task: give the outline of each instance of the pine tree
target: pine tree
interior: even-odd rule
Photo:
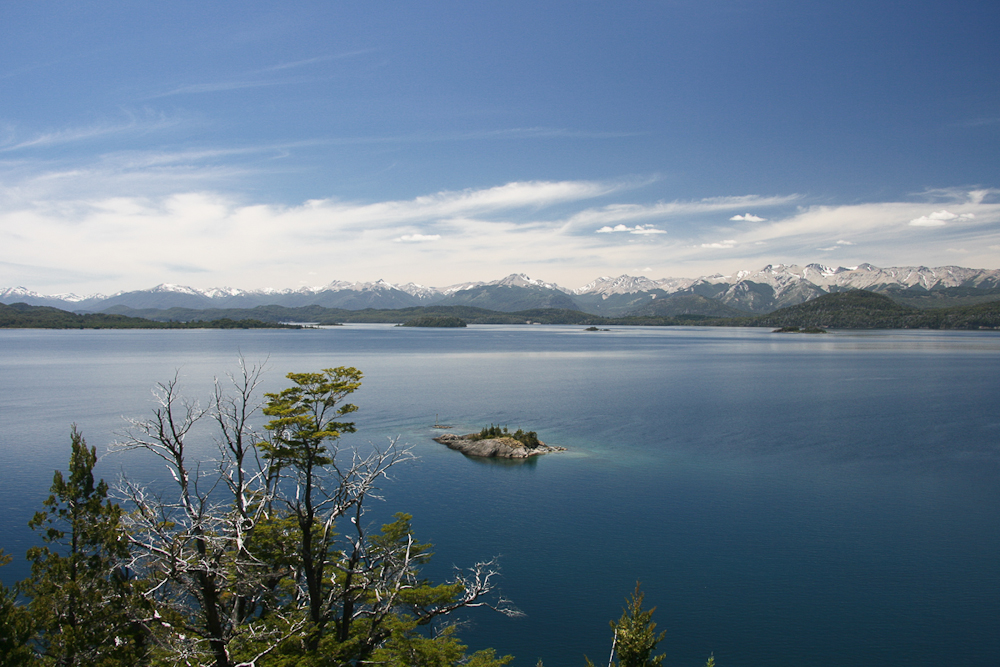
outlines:
[[[74,425],[71,434],[71,452],[68,478],[56,470],[44,511],[37,512],[28,525],[42,533],[43,546],[31,548],[27,553],[32,565],[30,577],[20,584],[20,590],[31,599],[28,608],[37,632],[35,643],[44,664],[71,665],[117,665],[138,663],[144,652],[145,635],[140,625],[132,621],[130,612],[139,601],[128,575],[121,565],[128,556],[127,542],[121,530],[121,508],[107,499],[108,487],[103,480],[95,483],[93,469],[97,459],[95,450],[87,448],[83,437]]]
[[[621,617],[617,622],[611,620],[610,624],[614,632],[612,656],[617,655],[617,661],[613,660],[609,663],[618,667],[659,667],[664,659],[665,655],[653,656],[656,646],[665,636],[667,632],[655,633],[656,623],[651,620],[656,607],[644,611],[643,606],[644,596],[637,581],[635,591],[627,601]],[[593,667],[593,663],[587,658],[587,667]]]

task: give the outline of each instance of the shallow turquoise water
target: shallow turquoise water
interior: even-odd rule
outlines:
[[[372,325],[310,331],[0,331],[0,524],[6,551],[21,555],[33,539],[25,524],[46,494],[52,469],[66,467],[69,424],[76,421],[91,444],[103,450],[122,426],[121,417],[147,414],[152,385],[178,373],[186,395],[207,400],[213,377],[235,368],[238,353],[269,365],[265,391],[281,389],[286,372],[352,364],[366,373],[357,399],[358,443],[401,436],[421,458],[397,471],[372,519],[410,511],[419,536],[436,544],[430,575],[442,579],[451,569],[500,554],[504,591],[528,616],[510,620],[480,609],[460,635],[476,648],[489,645],[518,656],[517,665],[580,665],[584,652],[597,662],[606,658],[612,619],[639,578],[667,637],[661,646],[672,664],[700,665],[712,651],[721,665],[882,665],[997,664],[1000,647],[1000,338],[992,332],[836,332],[828,336],[778,336],[751,329],[624,329],[590,334],[575,327],[471,327],[465,330],[418,330]],[[516,466],[476,462],[430,441],[436,419],[470,431],[491,422],[538,431],[541,438],[571,450]],[[153,479],[162,472],[151,459],[103,457],[99,472],[110,479],[126,466],[130,476]],[[23,561],[0,571],[7,582],[25,575]]]

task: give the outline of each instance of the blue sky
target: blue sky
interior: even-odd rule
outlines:
[[[630,2],[44,2],[5,3],[0,10],[0,286],[23,286],[47,293],[134,290],[165,282],[196,286],[296,287],[340,280],[385,280],[441,286],[468,280],[492,280],[515,271],[575,288],[600,275],[695,276],[787,263],[1000,267],[1000,4],[994,2],[818,2],[690,0]]]

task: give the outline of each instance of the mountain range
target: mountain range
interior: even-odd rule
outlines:
[[[629,315],[674,316],[691,314],[730,317],[753,313],[768,313],[783,307],[803,303],[825,294],[861,289],[884,294],[903,304],[924,308],[967,305],[1000,299],[1000,270],[972,269],[954,266],[878,268],[870,264],[834,268],[817,264],[802,266],[777,264],[754,271],[690,278],[602,277],[574,290],[516,273],[492,282],[470,282],[438,288],[409,283],[335,281],[321,287],[277,290],[201,289],[163,283],[151,289],[83,297],[72,294],[41,295],[21,287],[0,289],[0,304],[24,303],[80,312],[123,312],[140,309],[183,309],[250,308],[266,305],[297,307],[312,305],[350,310],[393,309],[432,305],[469,306],[505,312],[544,308],[570,309],[608,317]]]

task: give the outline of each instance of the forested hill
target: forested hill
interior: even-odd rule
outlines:
[[[225,317],[234,318],[250,318],[276,322],[294,322],[324,325],[348,323],[384,323],[399,324],[418,318],[458,318],[469,324],[523,324],[531,322],[542,324],[585,324],[606,322],[605,318],[573,310],[558,308],[539,308],[514,312],[500,312],[472,306],[421,306],[398,309],[377,309],[351,310],[310,305],[301,307],[261,306],[249,309],[214,309],[200,310],[184,308],[173,308],[165,310],[147,309],[136,310],[119,307],[112,309],[116,313],[159,320],[173,320],[184,321]]]
[[[862,290],[853,290],[848,292],[828,294],[804,303],[780,309],[770,314],[730,321],[750,326],[782,327],[786,326],[867,329],[914,329],[918,328],[939,329],[1000,329],[1000,300],[976,305],[934,309],[919,309],[898,303],[883,295]]]
[[[898,303],[882,295],[861,290],[825,295],[801,304],[780,309],[765,315],[741,317],[714,317],[694,314],[637,316],[608,318],[568,309],[540,308],[516,312],[501,312],[468,306],[433,306],[386,310],[377,309],[349,310],[310,306],[301,307],[261,306],[250,309],[221,309],[201,310],[176,308],[165,310],[116,308],[114,313],[80,315],[48,307],[28,306],[24,304],[0,305],[0,328],[252,328],[289,326],[282,323],[295,322],[328,325],[346,323],[402,323],[421,318],[457,318],[469,324],[545,324],[659,326],[693,325],[697,326],[810,327],[861,329],[1000,329],[1000,301],[946,308],[920,309]]]
[[[0,328],[90,329],[170,329],[217,328],[221,329],[238,328],[297,328],[275,322],[248,319],[234,320],[230,318],[222,318],[206,321],[179,322],[175,321],[160,321],[117,314],[78,314],[50,307],[28,305],[21,303],[8,305],[0,304]]]
[[[859,290],[825,295],[805,303],[781,309],[766,315],[742,317],[716,317],[693,314],[659,314],[647,310],[640,316],[608,318],[568,309],[540,308],[516,312],[501,312],[467,306],[433,306],[386,310],[381,309],[347,310],[311,306],[296,308],[265,306],[249,309],[220,309],[118,310],[127,314],[158,319],[182,320],[227,317],[235,319],[250,318],[268,321],[303,322],[322,324],[353,323],[401,323],[423,317],[459,318],[469,324],[514,324],[535,323],[544,324],[662,326],[690,325],[779,327],[784,326],[818,326],[832,328],[908,328],[963,329],[1000,328],[1000,300],[971,306],[931,309],[919,309],[900,304],[880,294]]]

